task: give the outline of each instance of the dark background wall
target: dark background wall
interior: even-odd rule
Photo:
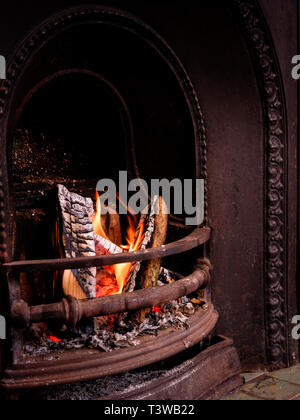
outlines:
[[[208,141],[209,213],[213,234],[210,250],[213,264],[214,300],[220,313],[219,332],[234,338],[245,366],[252,366],[266,363],[265,311],[264,288],[265,273],[264,262],[264,121],[261,97],[251,57],[242,31],[233,9],[231,0],[203,1],[162,1],[106,0],[105,5],[120,7],[137,15],[160,33],[172,47],[185,66],[196,88],[207,125]],[[297,87],[291,76],[291,57],[297,53],[297,0],[260,0],[276,46],[283,75],[288,114],[289,204],[289,286],[288,290],[290,306],[296,311],[296,242],[297,180]],[[66,7],[84,3],[83,1],[54,0],[41,2],[36,0],[21,2],[12,0],[2,2],[0,17],[0,53],[8,58],[26,33],[48,16]],[[296,314],[292,311],[288,315],[289,319]]]

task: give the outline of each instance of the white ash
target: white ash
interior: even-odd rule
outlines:
[[[184,310],[184,314],[187,315],[193,315],[195,313],[195,309],[193,304],[191,303],[187,303],[185,306]]]
[[[132,346],[136,346],[140,344],[140,338],[146,335],[157,335],[158,331],[173,327],[177,329],[189,328],[188,322],[190,313],[186,315],[186,306],[191,304],[180,303],[176,301],[172,301],[161,308],[161,313],[152,311],[141,324],[135,323],[128,318],[123,318],[113,332],[108,329],[97,330],[91,334],[85,334],[69,333],[67,337],[58,342],[50,338],[53,334],[47,330],[41,331],[38,327],[34,326],[28,331],[26,343],[24,347],[24,353],[29,355],[48,354],[56,351],[65,350],[78,349],[86,347],[99,349],[105,352],[110,352],[116,349],[124,348]]]
[[[67,331],[62,340],[58,342],[50,339],[50,336],[55,335],[45,328],[45,326],[33,325],[27,332],[24,349],[24,353],[30,355],[47,354],[59,351],[84,348],[84,347],[100,349],[105,352],[110,352],[116,349],[124,348],[132,346],[136,346],[140,344],[140,338],[146,335],[157,335],[158,331],[170,328],[180,329],[189,327],[188,321],[190,316],[194,314],[199,307],[197,304],[193,304],[188,296],[178,299],[156,308],[157,312],[153,311],[147,315],[143,323],[137,323],[129,313],[116,319],[114,328],[99,328],[92,332]],[[163,286],[183,277],[182,276],[166,269],[162,268],[160,272],[158,283],[158,287]]]
[[[113,395],[130,391],[133,389],[140,389],[147,383],[160,377],[167,371],[161,370],[152,370],[146,369],[143,371],[126,373],[102,378],[98,380],[73,384],[69,384],[40,391],[35,391],[30,393],[30,399],[45,400],[95,400],[101,398],[109,397]]]
[[[96,380],[64,385],[50,388],[39,391],[32,391],[29,396],[30,399],[39,400],[107,400],[113,398],[116,400],[120,400],[130,393],[135,393],[142,392],[144,388],[154,387],[156,380],[171,377],[175,377],[183,374],[188,370],[193,368],[194,364],[193,359],[189,359],[181,363],[166,368],[161,364],[154,366],[147,367],[117,375],[107,376]],[[203,347],[206,348],[209,343]],[[28,398],[28,394],[25,398]]]

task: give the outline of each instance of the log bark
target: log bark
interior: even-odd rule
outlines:
[[[92,221],[92,216],[94,212],[93,201],[89,198],[85,198],[69,191],[62,185],[58,185],[58,196],[61,210],[62,228],[62,236],[65,253],[67,258],[89,257],[96,256],[95,250],[93,226]],[[90,267],[92,268],[75,269],[65,272],[64,276],[63,285],[64,291],[66,295],[70,294],[74,296],[73,293],[79,298],[96,298],[96,267]],[[77,286],[75,280],[78,282],[83,294]]]
[[[157,213],[155,216],[155,220],[154,224],[155,226],[150,245],[152,248],[159,247],[165,244],[167,235],[168,221],[168,215],[167,208],[161,196],[160,198],[159,196]],[[156,287],[158,279],[161,266],[161,258],[152,260],[143,263],[140,275],[140,280],[141,288],[147,288]]]
[[[140,219],[136,233],[136,237],[138,235],[142,225],[144,225],[144,230],[143,239],[139,251],[143,251],[149,248],[152,240],[152,236],[154,231],[155,225],[155,211],[158,199],[157,195],[153,200],[149,209],[149,214],[142,214]],[[136,287],[137,280],[141,267],[141,262],[137,260],[132,266],[124,292],[132,292]]]
[[[149,245],[153,248],[160,247],[164,245],[166,241],[168,225],[168,210],[166,205],[162,197],[159,197],[156,204],[156,214],[154,218],[154,229],[151,241]],[[157,286],[157,284],[161,267],[161,258],[151,260],[143,263],[139,275],[140,282],[140,287],[144,289],[152,288]],[[151,310],[151,308],[146,308],[137,313],[137,321],[143,322],[146,316]]]

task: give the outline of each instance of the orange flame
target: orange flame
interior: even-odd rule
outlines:
[[[97,297],[107,296],[108,295],[121,294],[127,282],[133,263],[125,263],[121,264],[117,264],[109,267],[104,267],[105,270],[114,276],[114,278],[109,275],[103,277],[100,272],[101,281],[99,286],[99,283],[96,291]],[[128,217],[128,227],[126,233],[126,239],[127,243],[126,245],[120,244],[115,244],[127,252],[135,252],[140,248],[144,231],[144,225],[142,222],[140,228],[137,238],[136,237],[136,230],[138,223],[137,217],[133,216],[128,208],[130,214]],[[96,196],[96,212],[93,218],[93,227],[96,234],[108,240],[110,240],[107,236],[103,228],[102,222],[101,203],[99,195],[97,191]]]

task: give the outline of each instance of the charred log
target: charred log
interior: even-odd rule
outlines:
[[[91,257],[96,255],[95,250],[93,226],[91,218],[94,212],[93,203],[91,199],[82,197],[77,194],[69,192],[63,185],[58,185],[58,194],[61,211],[63,241],[65,252],[67,258]],[[80,298],[85,297],[92,298],[96,297],[96,268],[91,268],[75,269],[66,272],[64,282],[65,292],[72,292]],[[75,277],[85,295],[81,294],[75,285],[73,276]]]
[[[168,224],[168,214],[167,209],[162,197],[159,197],[156,203],[156,214],[154,218],[154,229],[153,234],[151,240],[149,244],[152,248],[160,247],[164,245],[166,240]],[[139,282],[141,288],[149,288],[156,287],[158,280],[161,267],[161,258],[157,258],[143,263],[141,269],[139,276]],[[137,318],[140,322],[144,321],[146,314],[150,312],[151,308],[146,308],[141,311],[137,314]]]
[[[143,251],[150,248],[151,243],[154,230],[155,226],[155,215],[158,199],[157,195],[151,204],[150,210],[147,215],[143,214],[140,219],[136,234],[136,236],[144,224],[144,233],[142,243],[139,251]],[[138,261],[133,264],[124,292],[132,292],[136,287],[138,275],[141,269],[141,261]]]

